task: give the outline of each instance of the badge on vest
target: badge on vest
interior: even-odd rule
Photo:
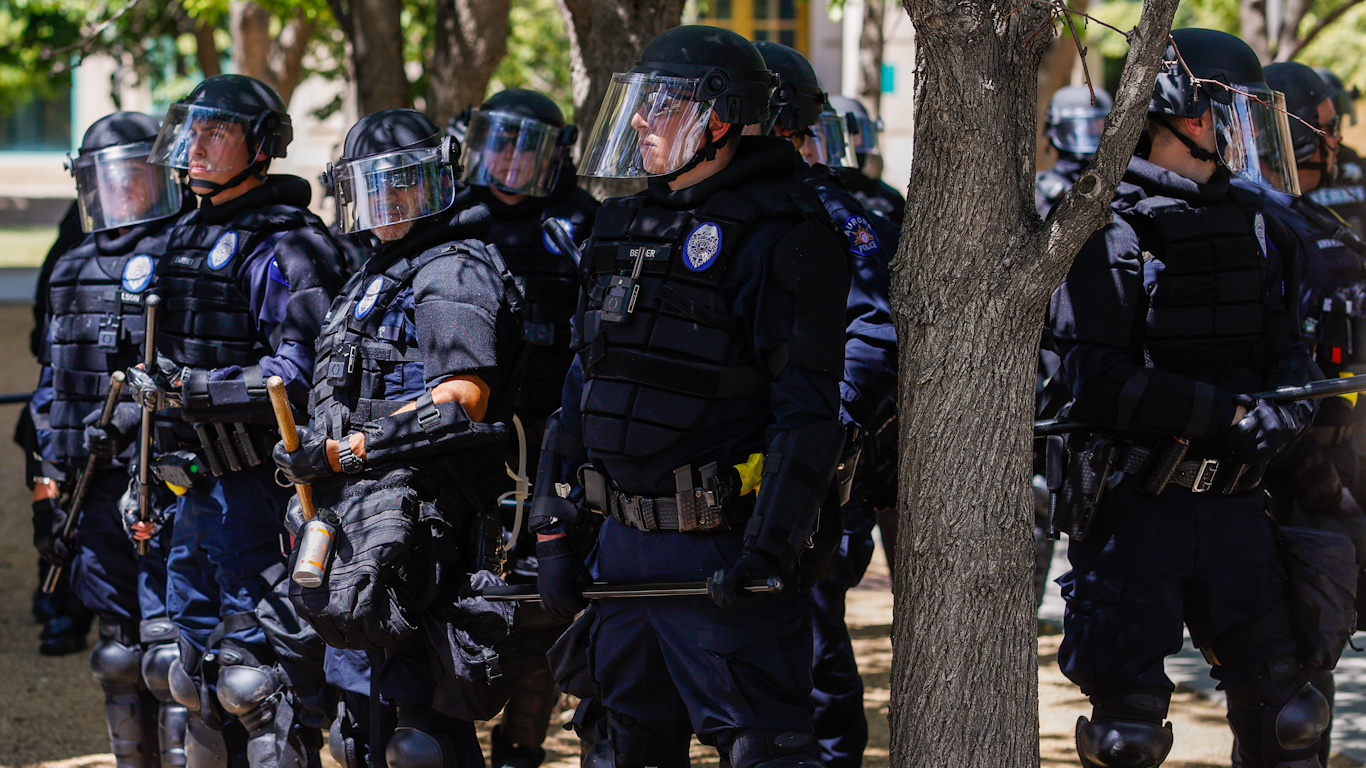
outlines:
[[[227,231],[218,238],[208,255],[207,262],[210,269],[217,270],[221,269],[229,263],[236,254],[238,241],[237,233],[233,231]]]
[[[684,245],[685,266],[694,271],[702,271],[710,267],[715,261],[721,250],[722,238],[722,232],[717,224],[710,222],[703,222],[695,227],[688,236]]]
[[[381,276],[375,276],[367,285],[363,294],[356,304],[353,313],[357,320],[364,319],[374,308],[385,285],[385,278]]]
[[[122,284],[123,290],[132,293],[140,293],[148,287],[153,276],[154,263],[151,255],[139,254],[129,259],[124,268],[122,276]]]
[[[546,232],[542,231],[543,244],[546,250],[557,255],[564,255],[561,250],[552,240]],[[575,229],[573,224],[570,220],[563,218],[555,217],[549,220],[558,221],[566,232],[572,242],[575,234]]]
[[[842,230],[849,242],[851,252],[865,257],[880,251],[880,244],[869,221],[861,215],[853,215],[848,218],[842,226]]]
[[[1254,213],[1254,230],[1262,251],[1264,257],[1269,255],[1266,236],[1266,226],[1263,214],[1260,212]]]

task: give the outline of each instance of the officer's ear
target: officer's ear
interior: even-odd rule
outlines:
[[[1181,118],[1183,125],[1188,136],[1194,140],[1198,141],[1206,134],[1214,131],[1215,127],[1212,109],[1207,109],[1199,118]]]
[[[719,141],[727,132],[736,127],[728,123],[724,122],[713,112],[709,117],[709,129],[713,141]]]

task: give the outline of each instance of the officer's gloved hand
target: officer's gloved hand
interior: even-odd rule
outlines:
[[[33,500],[33,544],[43,560],[51,565],[64,565],[70,562],[72,553],[60,534],[67,519],[67,513],[62,507],[56,496],[50,498]]]
[[[102,458],[112,458],[122,453],[135,439],[141,418],[141,408],[134,403],[117,403],[109,426],[101,426],[97,423],[102,415],[99,410],[94,411],[84,419],[85,429],[85,446],[90,454]]]
[[[134,401],[141,407],[156,410],[181,407],[182,403],[179,389],[173,385],[171,375],[179,372],[172,369],[160,368],[155,374],[149,373],[141,367],[136,366],[127,369],[125,387]]]
[[[551,614],[564,619],[571,619],[588,606],[589,602],[583,595],[583,590],[592,584],[591,576],[581,557],[573,551],[568,535],[551,539],[538,541],[536,545],[538,568],[537,584],[543,608]]]
[[[1220,435],[1223,444],[1234,457],[1248,464],[1264,464],[1277,457],[1291,444],[1302,428],[1303,410],[1290,403],[1279,403],[1267,400],[1240,396],[1239,403],[1247,409],[1247,415]]]
[[[283,440],[277,443],[273,451],[274,460],[282,472],[289,481],[296,484],[307,484],[334,473],[328,458],[326,449],[327,439],[325,434],[305,427],[298,427],[299,448],[292,452],[286,451]]]
[[[125,532],[135,544],[140,541],[148,541],[156,537],[170,520],[171,510],[161,508],[155,501],[155,493],[149,507],[147,519],[143,520],[141,516],[139,489],[141,485],[135,476],[130,482],[128,488],[118,501],[118,509]]]
[[[781,575],[779,566],[772,556],[757,550],[746,550],[731,568],[719,570],[707,579],[708,595],[720,608],[730,610],[746,607],[759,597],[748,595],[743,588],[744,583],[756,580],[765,581],[771,577]]]

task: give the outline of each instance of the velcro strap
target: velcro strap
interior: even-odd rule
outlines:
[[[205,409],[212,406],[212,398],[209,391],[208,370],[201,368],[191,368],[183,387],[186,407],[192,409]]]
[[[441,425],[441,415],[433,400],[431,390],[426,390],[415,400],[415,408],[418,424],[428,435],[434,435]]]
[[[767,368],[734,366],[721,366],[699,363],[687,363],[659,356],[627,350],[610,350],[587,362],[590,377],[621,380],[708,399],[767,395],[771,383]]]

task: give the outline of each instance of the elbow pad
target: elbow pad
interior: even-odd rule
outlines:
[[[794,569],[813,532],[819,509],[835,470],[843,443],[844,429],[836,420],[814,422],[797,429],[779,433],[771,443],[765,457],[765,469],[754,514],[745,529],[744,544],[746,550],[759,550],[773,557],[785,573]]]
[[[412,460],[441,453],[448,453],[505,441],[508,435],[507,426],[501,422],[486,424],[472,422],[458,403],[433,404],[430,390],[418,398],[415,409],[368,422],[361,428],[366,436],[366,464],[376,465],[387,463],[408,463]]]

